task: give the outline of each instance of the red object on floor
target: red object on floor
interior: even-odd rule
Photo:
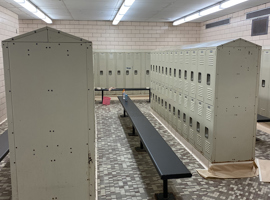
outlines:
[[[110,105],[110,102],[111,98],[109,97],[105,97],[104,95],[103,100],[103,105]]]

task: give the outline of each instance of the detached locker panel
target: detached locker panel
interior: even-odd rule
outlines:
[[[95,194],[89,191],[95,191],[94,186],[95,176],[89,172],[94,170],[94,163],[91,170],[88,162],[90,154],[94,161],[95,152],[93,147],[94,143],[94,95],[93,90],[87,90],[94,88],[91,42],[77,42],[56,43],[16,42],[16,37],[13,42],[3,42],[9,47],[4,52],[6,87],[10,92],[7,96],[9,116],[9,130],[13,130],[14,134],[10,138],[10,143],[15,144],[10,147],[11,157],[16,160],[11,165],[12,176],[13,200],[27,200],[38,199],[42,200],[53,199],[64,200],[83,199],[95,199]],[[44,32],[49,32],[55,29],[43,28]]]

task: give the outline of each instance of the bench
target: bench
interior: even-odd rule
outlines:
[[[257,122],[270,122],[270,118],[257,114]]]
[[[125,89],[125,91],[133,91],[144,90],[148,90],[149,92],[149,103],[151,100],[151,89],[149,88],[114,88],[116,89],[112,89],[109,91],[123,91],[123,89]],[[103,102],[104,92],[104,91],[108,91],[110,90],[107,88],[95,88],[95,91],[101,91],[102,93],[102,100],[101,104]]]
[[[149,155],[159,175],[163,181],[163,193],[155,194],[156,199],[174,199],[173,193],[168,193],[168,179],[187,178],[193,176],[190,172],[174,152],[148,120],[137,107],[128,96],[126,102],[121,95],[118,98],[124,109],[124,117],[127,113],[131,120],[133,124],[133,135],[135,135],[135,128],[137,131],[138,135],[140,138],[140,149],[145,149]]]
[[[8,153],[9,151],[8,136],[8,130],[7,130],[2,134],[0,136],[0,163],[3,160]]]

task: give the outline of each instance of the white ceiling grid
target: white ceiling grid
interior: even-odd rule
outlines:
[[[123,2],[123,0],[32,0],[30,1],[39,8],[53,20],[103,20],[112,21],[115,15]],[[132,6],[121,21],[141,21],[164,22],[173,22],[173,21],[196,11],[214,4],[220,2],[220,0],[136,0]],[[235,6],[210,15],[195,20],[192,22],[202,22],[216,18],[239,11],[266,3],[270,3],[270,0],[250,0]],[[12,0],[0,0],[0,6],[7,8],[7,9],[19,15],[19,19],[39,19],[34,15],[32,14]]]

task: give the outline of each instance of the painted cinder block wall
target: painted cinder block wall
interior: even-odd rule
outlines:
[[[6,39],[16,36],[18,34],[19,30],[18,15],[0,6],[0,40],[1,42]],[[3,61],[2,48],[0,48],[0,125],[5,119],[6,121],[6,106],[5,87],[4,76]]]

